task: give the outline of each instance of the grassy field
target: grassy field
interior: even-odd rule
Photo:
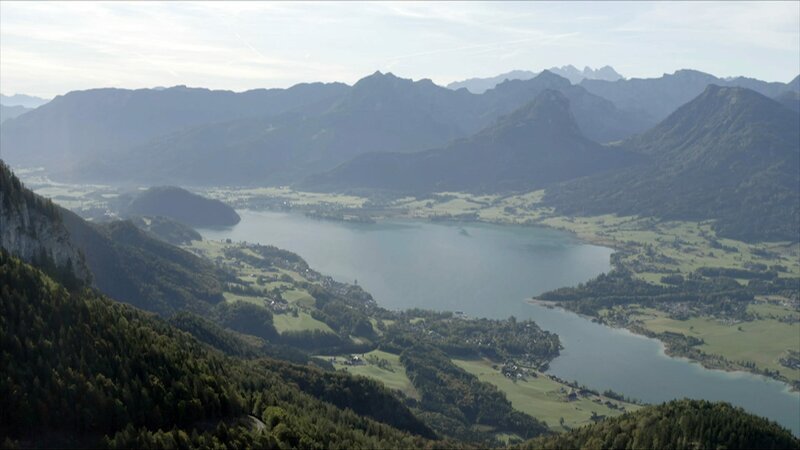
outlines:
[[[258,306],[265,306],[264,299],[260,297],[247,296],[236,294],[229,292],[223,292],[223,296],[227,302],[232,302],[241,301],[250,303],[254,304]]]
[[[560,418],[564,418],[564,425],[571,428],[591,423],[592,412],[605,416],[613,416],[621,414],[622,410],[610,408],[603,404],[592,401],[596,398],[604,402],[608,400],[623,407],[627,410],[635,410],[640,406],[602,397],[586,398],[581,397],[573,401],[567,401],[566,397],[570,387],[550,379],[542,374],[537,378],[514,382],[492,367],[491,362],[484,360],[454,360],[455,364],[485,382],[492,384],[502,391],[512,403],[514,408],[546,422],[553,430],[560,431],[566,430],[559,423]],[[419,398],[397,355],[377,350],[362,355],[367,364],[351,366],[344,363],[350,355],[340,355],[334,363],[336,368],[354,374],[366,376],[378,380],[389,388],[399,390],[414,398]],[[385,367],[380,367],[372,362],[372,358],[386,360]]]
[[[332,329],[326,324],[314,318],[306,312],[300,309],[296,317],[289,313],[273,315],[273,323],[277,331],[281,333],[289,331],[318,330],[326,332],[334,333]]]
[[[283,299],[292,304],[297,304],[305,306],[312,306],[316,303],[314,297],[309,294],[306,290],[294,288],[289,290],[284,291],[281,295]]]
[[[281,297],[298,310],[296,316],[289,312],[273,314],[273,322],[277,332],[312,330],[317,330],[333,333],[332,329],[325,323],[313,318],[307,310],[314,305],[315,299],[304,289],[294,283],[308,281],[298,273],[281,268],[275,268],[267,270],[251,266],[241,261],[233,261],[226,259],[223,255],[223,249],[227,246],[237,244],[226,244],[220,241],[194,241],[191,245],[183,247],[195,253],[217,261],[236,273],[237,278],[256,287],[271,290],[276,288],[281,291]],[[227,302],[243,301],[266,307],[264,297],[237,294],[227,291],[222,293]],[[284,275],[288,275],[292,281],[274,281]],[[268,281],[259,286],[256,281],[260,277],[273,281]],[[249,249],[242,249],[245,253],[258,257],[256,253]]]
[[[787,267],[787,271],[778,273],[780,277],[800,277],[800,248],[787,242],[761,243],[754,244],[722,238],[717,238],[709,222],[655,222],[649,219],[639,219],[631,217],[599,216],[587,218],[572,218],[556,217],[543,220],[542,224],[570,231],[587,240],[606,243],[617,248],[624,248],[628,254],[623,258],[622,263],[632,268],[638,276],[648,281],[659,282],[662,275],[672,271],[690,273],[702,267],[716,267],[744,269],[753,264],[782,265]]]
[[[514,408],[546,422],[551,429],[558,431],[565,431],[558,421],[563,417],[565,426],[572,428],[592,423],[590,418],[593,412],[605,416],[615,416],[623,413],[623,411],[609,408],[605,405],[597,403],[591,399],[580,397],[573,401],[567,401],[566,397],[569,387],[548,378],[542,374],[537,378],[530,378],[526,381],[514,381],[506,377],[498,370],[493,369],[491,363],[485,360],[452,360],[456,365],[476,376],[482,381],[488,382],[504,392]],[[610,400],[616,404],[622,404],[628,410],[636,410],[638,406],[601,397],[603,402]]]
[[[612,409],[589,398],[580,397],[573,401],[567,401],[566,396],[571,388],[543,376],[515,382],[504,376],[486,360],[454,360],[455,364],[485,382],[492,384],[502,391],[512,403],[514,408],[546,422],[550,428],[556,431],[563,431],[567,429],[560,425],[559,420],[563,417],[565,426],[570,428],[590,424],[593,411],[602,416],[612,416],[623,414],[622,410]],[[338,356],[334,364],[337,369],[372,378],[381,382],[390,389],[400,390],[410,397],[419,398],[397,355],[376,350],[363,355],[367,363],[363,365],[346,365],[344,362],[349,355]],[[609,400],[616,404],[624,406],[626,410],[636,410],[639,406],[603,397],[596,397],[605,401]],[[384,360],[389,363],[383,368],[370,362],[372,356]]]
[[[345,365],[344,362],[349,355],[343,355],[337,358],[334,364],[337,369],[346,371],[352,374],[360,375],[375,379],[381,382],[388,388],[401,391],[410,397],[419,399],[419,396],[406,374],[405,369],[399,361],[399,356],[378,350],[375,350],[363,355],[367,360],[374,358],[382,359],[388,362],[387,368],[382,368],[370,363],[355,366]]]
[[[791,370],[779,364],[779,358],[786,356],[788,350],[797,350],[800,346],[800,322],[789,324],[766,316],[790,316],[799,317],[800,313],[774,305],[757,303],[749,306],[750,312],[757,312],[766,318],[735,324],[726,324],[709,317],[695,317],[685,320],[675,320],[667,317],[665,313],[654,309],[646,308],[637,309],[634,316],[648,329],[658,333],[668,331],[703,339],[705,343],[697,347],[705,353],[720,355],[732,361],[745,361],[752,362],[760,369],[776,370],[791,380],[800,380],[800,370]]]
[[[276,200],[284,203],[288,206],[335,206],[343,208],[362,208],[368,199],[356,196],[295,191],[285,187],[264,187],[262,188],[240,189],[213,189],[207,190],[203,193],[210,197],[221,200],[237,207],[243,207],[255,199],[263,198]]]

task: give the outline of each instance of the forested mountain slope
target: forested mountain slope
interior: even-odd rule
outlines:
[[[194,448],[215,443],[225,448],[303,446],[366,448],[425,447],[425,440],[410,433],[430,434],[405,408],[374,382],[336,374],[327,375],[315,369],[288,366],[271,360],[244,361],[228,358],[195,342],[191,337],[152,317],[120,304],[116,304],[86,289],[69,292],[32,267],[0,250],[0,282],[3,300],[0,304],[0,353],[4,374],[0,387],[0,438],[5,446],[17,439],[23,446],[96,446],[102,444],[119,448],[163,445],[176,440]],[[351,412],[359,406],[346,410],[333,406],[336,392],[352,401],[369,398],[376,418],[409,430],[403,431]],[[315,398],[314,389],[297,386],[316,382],[319,377],[327,387],[322,401]],[[267,424],[261,431],[242,419],[250,413]],[[379,406],[394,414],[379,414]]]
[[[138,448],[151,447],[288,448],[457,448],[463,443],[427,441],[430,432],[387,392],[373,381],[265,359],[243,360],[224,356],[158,319],[84,289],[70,292],[52,281],[41,272],[0,250],[0,362],[5,369],[0,389],[0,441],[5,446]],[[679,401],[646,408],[560,435],[538,438],[520,448],[679,448],[792,449],[800,444],[786,429],[726,404],[701,401]],[[433,388],[429,402],[443,400],[441,407],[469,408],[470,397],[457,397],[449,404],[446,396],[459,393]],[[413,370],[431,370],[428,361],[437,351],[414,354]],[[460,409],[462,414],[480,414],[480,410]]]
[[[578,128],[587,138],[602,143],[620,140],[646,129],[656,123],[631,111],[619,107],[607,99],[590,92],[579,85],[573,85],[566,79],[549,71],[544,71],[531,80],[508,80],[481,95],[480,111],[487,120],[482,125],[487,126],[500,117],[508,114],[530,102],[546,90],[557,90],[568,99]]]
[[[85,280],[91,278],[83,256],[77,247],[71,242],[69,234],[63,223],[60,212],[60,207],[28,190],[0,159],[0,247],[27,261],[35,261],[42,266],[49,265],[48,273],[64,281],[73,276]]]
[[[800,112],[800,91],[786,91],[773,98],[778,102],[790,109]]]
[[[200,227],[233,226],[239,222],[240,218],[233,208],[218,200],[206,198],[175,186],[160,186],[150,188],[136,195],[122,212],[127,216],[161,216],[170,218],[191,226]]]
[[[737,408],[725,403],[713,403],[705,401],[681,400],[641,409],[636,412],[605,420],[597,424],[584,427],[562,434],[532,440],[517,448],[530,450],[583,449],[682,449],[686,448],[709,449],[800,449],[800,442],[786,430],[774,423],[745,413],[741,408]]]
[[[594,214],[611,213],[695,220],[716,219],[715,227],[719,235],[744,240],[797,240],[800,220],[800,120],[798,113],[749,89],[720,87],[711,85],[693,101],[680,108],[657,126],[647,132],[626,141],[621,147],[648,157],[647,161],[612,174],[606,174],[572,181],[548,190],[545,202],[568,214]]]
[[[222,281],[213,264],[190,253],[149,236],[129,221],[119,221],[102,224],[89,223],[68,210],[61,210],[71,241],[83,252],[87,264],[93,275],[94,285],[103,293],[119,301],[126,302],[143,309],[167,315],[179,310],[188,310],[201,313],[222,300]]]
[[[168,314],[180,309],[203,312],[222,299],[221,281],[212,264],[190,253],[151,237],[130,222],[119,221],[102,224],[89,223],[70,211],[62,208],[28,190],[5,165],[0,166],[0,245],[8,251],[40,267],[49,267],[47,272],[63,283],[71,284],[72,275],[80,280],[88,280],[105,294],[149,311]]]

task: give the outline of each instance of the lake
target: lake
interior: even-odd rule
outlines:
[[[562,354],[551,363],[550,373],[602,391],[609,388],[633,398],[653,403],[684,397],[726,401],[781,423],[800,436],[800,393],[790,393],[783,383],[747,373],[710,370],[686,360],[666,356],[659,341],[600,325],[566,311],[528,303],[526,299],[551,289],[578,284],[610,269],[610,249],[581,242],[570,234],[546,228],[509,226],[477,223],[462,224],[401,221],[360,224],[318,220],[294,213],[245,211],[239,211],[243,221],[231,228],[199,231],[206,239],[226,239],[273,245],[298,253],[317,271],[345,282],[356,282],[373,295],[380,305],[393,309],[419,308],[456,311],[475,317],[533,319],[543,328],[558,334],[564,347]]]

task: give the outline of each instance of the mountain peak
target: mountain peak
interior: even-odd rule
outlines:
[[[400,78],[389,72],[384,73],[377,71],[372,74],[358,80],[353,86],[353,90],[357,91],[365,89],[369,90],[391,88],[403,85],[411,86],[414,82],[410,79]]]
[[[561,134],[582,137],[570,108],[569,100],[560,92],[552,89],[544,89],[534,100],[510,114],[499,119],[496,125],[485,131],[491,134],[500,134],[505,133],[510,129],[523,127],[532,129],[535,133],[553,135]]]
[[[308,182],[316,188],[373,188],[395,190],[406,192],[438,192],[446,190],[496,192],[530,190],[547,186],[566,180],[584,176],[628,164],[632,158],[628,153],[607,149],[583,136],[572,115],[567,97],[559,91],[543,88],[531,102],[498,120],[495,124],[468,138],[455,140],[445,147],[416,153],[373,153],[362,155]],[[555,77],[567,83],[569,81],[547,72],[545,78]],[[532,82],[516,80],[517,84]]]
[[[540,81],[546,81],[561,86],[565,86],[567,87],[571,84],[568,79],[549,70],[544,70],[532,79]]]
[[[712,83],[718,80],[715,76],[704,72],[692,69],[679,69],[674,72],[671,76],[685,79],[694,80],[701,80],[710,83]],[[669,74],[665,74],[664,77],[669,77]]]
[[[393,74],[392,72],[388,72],[384,73],[377,69],[375,72],[360,79],[355,83],[357,85],[362,82],[372,80],[388,80],[401,79]]]
[[[715,84],[709,84],[701,95],[686,105],[700,106],[706,103],[713,102],[717,112],[724,113],[731,112],[721,108],[727,104],[728,108],[733,108],[737,110],[757,109],[769,104],[774,106],[776,102],[750,89],[733,86],[722,86]]]
[[[568,99],[559,91],[551,89],[545,89],[531,102],[517,110],[511,113],[508,117],[518,119],[531,119],[542,116],[551,116],[561,118],[571,118]]]
[[[686,162],[700,158],[707,160],[720,157],[712,155],[730,155],[737,151],[751,158],[751,153],[755,148],[763,155],[776,149],[783,149],[786,142],[797,140],[797,114],[776,101],[747,88],[721,86],[711,83],[699,96],[679,108],[655,127],[630,141],[632,145],[639,147],[642,153],[659,154],[668,151],[675,160]],[[783,136],[783,141],[775,140],[775,136]],[[692,153],[683,153],[685,148]],[[756,145],[753,139],[760,139]]]

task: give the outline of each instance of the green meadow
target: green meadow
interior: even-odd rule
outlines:
[[[593,398],[579,397],[575,400],[569,401],[566,396],[571,388],[548,378],[540,372],[537,378],[528,377],[525,381],[519,380],[515,381],[505,376],[498,370],[493,368],[491,362],[484,360],[452,360],[456,365],[476,376],[482,381],[487,382],[495,386],[504,393],[514,408],[546,422],[550,428],[556,431],[563,431],[567,428],[560,425],[560,419],[564,418],[564,425],[568,428],[573,428],[592,423],[592,412],[602,416],[615,416],[623,413],[622,409],[612,409],[603,404],[606,400],[623,407],[628,411],[639,409],[638,405],[621,402],[603,397],[592,396]],[[598,398],[602,403],[598,403],[593,400]]]

